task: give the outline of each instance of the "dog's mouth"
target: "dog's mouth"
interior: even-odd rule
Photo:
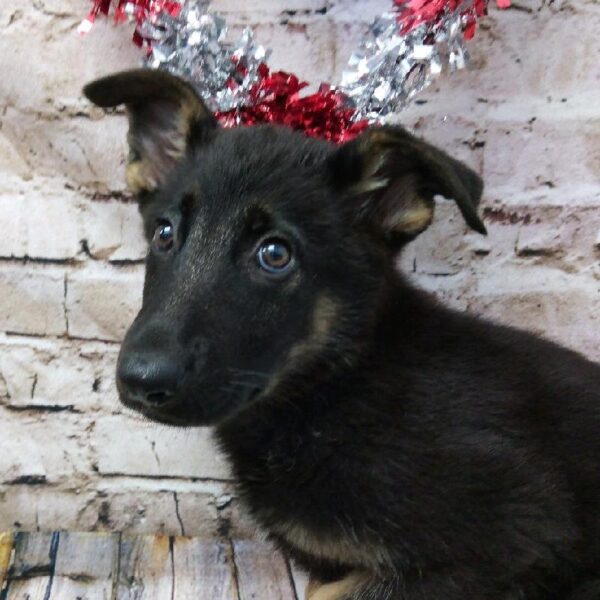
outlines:
[[[194,425],[194,423],[190,423],[188,419],[184,418],[177,413],[154,409],[145,407],[143,408],[134,408],[145,417],[155,422],[166,425],[184,427]]]
[[[117,382],[121,404],[141,414],[150,420],[164,424],[173,425],[187,425],[186,421],[183,417],[183,413],[180,409],[180,402],[173,395],[162,393],[149,394],[145,396],[126,393]]]
[[[259,397],[264,390],[264,386],[257,385],[252,387],[248,386],[236,391],[235,395],[228,394],[221,397],[216,395],[212,398],[206,398],[201,401],[193,396],[161,394],[152,394],[142,398],[129,395],[120,390],[120,401],[127,407],[136,411],[148,419],[158,423],[172,426],[185,427],[215,425],[247,406]]]

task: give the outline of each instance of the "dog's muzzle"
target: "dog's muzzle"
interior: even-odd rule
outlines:
[[[144,412],[148,410],[153,411],[166,409],[174,402],[181,380],[181,374],[177,357],[171,357],[166,354],[149,351],[121,353],[117,366],[117,386],[122,400],[126,405]]]

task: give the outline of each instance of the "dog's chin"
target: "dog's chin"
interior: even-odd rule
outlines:
[[[261,394],[261,389],[253,389],[237,398],[233,399],[229,398],[225,401],[212,400],[208,403],[195,400],[193,404],[184,402],[173,398],[163,405],[155,407],[150,406],[135,399],[129,398],[123,395],[120,396],[121,403],[127,407],[134,410],[150,420],[165,425],[177,427],[196,427],[215,426],[229,419],[240,412]],[[197,409],[202,406],[202,410]]]

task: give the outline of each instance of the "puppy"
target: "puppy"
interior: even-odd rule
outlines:
[[[137,195],[149,244],[143,306],[122,344],[116,381],[122,401],[155,421],[182,426],[213,425],[222,448],[231,462],[243,503],[274,542],[311,574],[310,600],[563,600],[600,599],[600,367],[577,354],[535,336],[447,309],[409,285],[394,266],[403,246],[431,225],[436,193],[455,201],[469,227],[486,232],[476,210],[482,191],[481,179],[463,164],[398,127],[374,127],[341,148],[274,125],[222,130],[190,85],[164,72],[133,70],[95,81],[84,88],[87,97],[102,108],[126,104],[130,127],[127,181]]]

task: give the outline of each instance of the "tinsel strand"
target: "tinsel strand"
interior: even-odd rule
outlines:
[[[251,29],[245,29],[237,43],[228,41],[225,19],[209,10],[209,0],[93,0],[92,10],[80,26],[80,33],[88,32],[97,16],[113,13],[116,22],[135,20],[134,42],[147,48],[145,63],[149,68],[162,69],[190,80],[224,126],[277,123],[304,131],[307,135],[340,142],[351,139],[367,126],[404,107],[446,67],[452,70],[464,68],[469,59],[465,42],[473,37],[478,18],[486,13],[488,0],[393,0],[393,11],[379,16],[371,25],[368,33],[350,59],[338,86],[323,83],[315,93],[304,95],[300,92],[309,85],[293,74],[280,71],[272,72],[267,63],[271,51],[256,43]],[[510,0],[495,0],[500,7],[507,7]]]

